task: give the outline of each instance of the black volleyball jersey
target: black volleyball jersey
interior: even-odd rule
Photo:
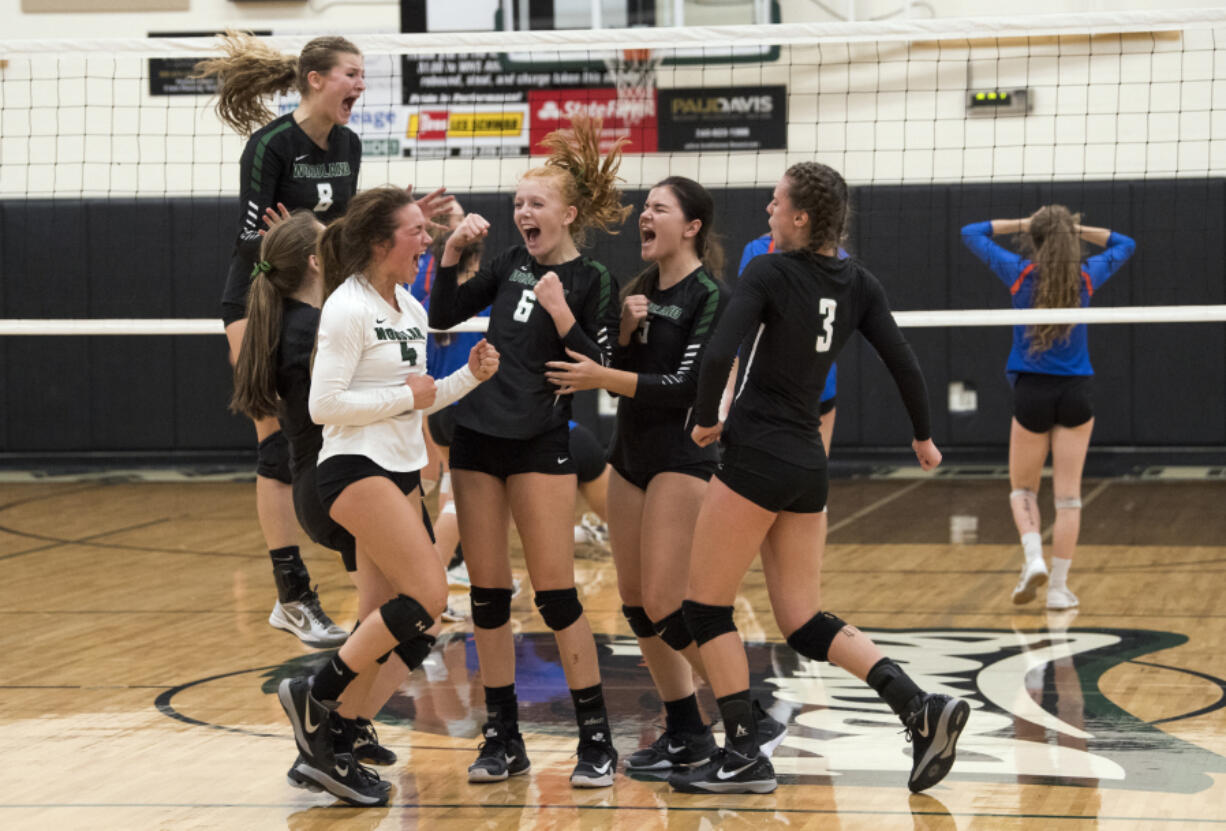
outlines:
[[[570,420],[571,396],[559,396],[545,377],[546,361],[570,360],[564,351],[567,347],[605,365],[611,364],[611,337],[618,325],[615,282],[603,264],[581,256],[560,265],[547,266],[537,263],[523,245],[515,246],[498,256],[462,285],[457,285],[455,267],[439,268],[430,296],[429,320],[431,328],[442,329],[457,325],[492,304],[487,338],[501,353],[499,372],[456,404],[455,422],[472,430],[495,437],[520,439],[534,437]],[[533,289],[539,279],[551,270],[557,274],[576,322],[564,339],[559,337],[550,314],[538,306]]]
[[[931,437],[926,386],[917,360],[890,313],[885,292],[875,277],[853,258],[841,260],[803,252],[764,254],[752,260],[740,277],[728,307],[712,337],[701,370],[695,412],[695,423],[706,426],[716,425],[720,399],[732,360],[744,340],[746,346],[740,354],[743,369],[722,437],[729,443],[750,446],[802,467],[823,468],[827,462],[819,433],[819,404],[828,370],[854,331],[859,330],[880,355],[900,391],[917,440]]]
[[[278,413],[283,433],[290,445],[290,462],[293,478],[298,479],[300,471],[315,464],[322,445],[322,427],[311,420],[308,407],[311,378],[311,356],[314,348],[321,313],[318,308],[291,298],[282,300],[282,320],[280,342],[276,359],[276,390],[281,399]]]
[[[727,291],[701,267],[667,289],[654,288],[648,295],[648,313],[625,347],[615,346],[614,367],[638,374],[635,396],[618,399],[617,433],[610,461],[617,467],[631,472],[718,459],[718,449],[713,445],[702,449],[689,438],[689,418],[696,394],[703,353],[729,297]]]
[[[290,210],[310,209],[324,225],[342,215],[356,191],[362,151],[361,139],[344,125],[334,125],[328,137],[328,150],[323,150],[295,123],[292,112],[273,120],[250,137],[241,158],[240,222],[234,257],[245,258],[248,271],[258,256],[265,210],[281,202]]]

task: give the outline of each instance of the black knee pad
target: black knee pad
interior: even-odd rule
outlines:
[[[290,452],[289,443],[282,431],[278,430],[259,443],[257,453],[257,475],[279,481],[285,484],[292,484],[292,477],[290,467]]]
[[[535,594],[534,602],[547,626],[555,632],[566,629],[582,616],[583,608],[578,598],[577,589],[573,587],[568,589],[540,591]]]
[[[399,644],[393,649],[410,670],[414,670],[424,662],[435,642],[435,637],[425,634]]]
[[[685,619],[683,608],[679,607],[668,615],[654,622],[654,630],[661,640],[676,651],[680,652],[689,646],[694,640],[689,627]]]
[[[485,629],[497,629],[510,621],[512,589],[488,588],[471,585],[470,592],[472,619],[475,627]]]
[[[787,638],[787,642],[795,651],[808,658],[819,661],[828,661],[829,646],[847,624],[840,618],[828,612],[819,612]]]
[[[652,637],[656,634],[651,621],[642,606],[633,606],[623,604],[622,611],[636,637],[643,638]]]
[[[733,619],[733,606],[714,606],[700,603],[686,599],[681,606],[685,622],[695,642],[700,646],[721,635],[737,631]]]
[[[399,643],[404,643],[422,635],[434,624],[434,620],[416,600],[402,593],[380,607],[381,616],[386,626]]]

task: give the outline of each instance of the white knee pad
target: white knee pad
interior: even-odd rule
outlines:
[[[1054,501],[1054,505],[1057,510],[1068,509],[1079,509],[1082,507],[1082,503],[1079,497],[1070,497],[1066,498],[1056,498]]]

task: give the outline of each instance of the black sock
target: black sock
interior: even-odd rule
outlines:
[[[321,668],[314,677],[312,683],[312,694],[318,701],[335,701],[339,699],[342,692],[357,675],[344,661],[337,653],[331,659],[328,664]]]
[[[725,730],[725,746],[749,758],[756,758],[760,752],[757,735],[756,720],[749,691],[746,690],[717,699]]]
[[[301,559],[298,546],[288,546],[283,548],[271,549],[269,553],[273,566],[279,601],[283,603],[295,601],[309,588],[309,574],[305,565]]]
[[[500,687],[484,687],[488,721],[498,721],[513,732],[518,731],[518,706],[515,683]]]
[[[673,701],[664,702],[666,713],[666,730],[671,733],[684,733],[691,734],[702,733],[705,728],[698,705],[696,694],[691,694],[684,698]]]
[[[603,696],[602,683],[590,687],[571,691],[580,733],[580,739],[598,742],[610,742],[611,738],[609,724]]]
[[[884,657],[870,669],[866,681],[901,719],[905,719],[922,705],[922,691],[902,669],[899,665],[890,659]]]

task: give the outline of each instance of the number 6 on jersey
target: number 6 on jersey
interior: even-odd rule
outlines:
[[[821,316],[823,330],[816,339],[816,352],[825,352],[830,349],[832,342],[834,321],[837,303],[835,299],[823,298],[819,302],[819,312]]]

